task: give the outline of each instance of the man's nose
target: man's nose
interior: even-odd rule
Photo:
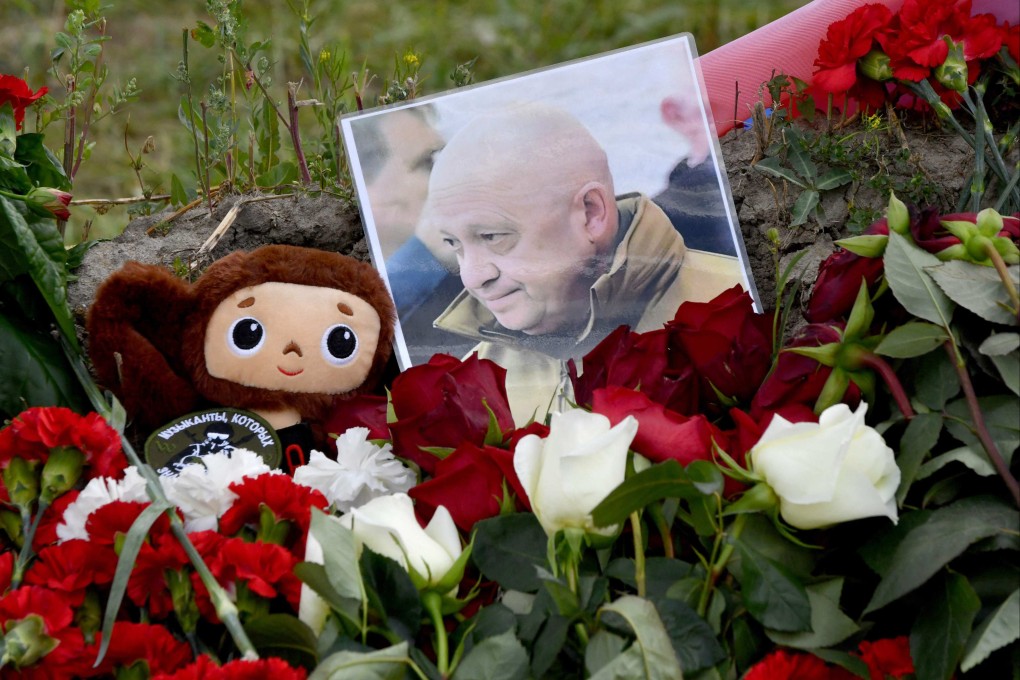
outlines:
[[[460,262],[460,276],[465,287],[469,290],[478,290],[499,276],[499,270],[488,256],[474,249],[465,249]]]

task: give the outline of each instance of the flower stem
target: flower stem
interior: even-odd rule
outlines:
[[[447,634],[441,611],[441,594],[431,590],[422,593],[422,603],[428,613],[434,629],[434,643],[437,659],[437,668],[442,678],[447,678],[449,674],[449,654]]]
[[[298,106],[296,96],[298,83],[288,83],[288,107],[290,118],[290,123],[288,127],[302,179],[302,183],[307,186],[311,184],[312,180],[309,172],[307,162],[303,151],[298,124]]]
[[[898,408],[907,420],[912,419],[915,415],[909,399],[901,383],[892,368],[883,358],[873,352],[863,351],[855,357],[863,365],[875,371],[883,380],[889,389]]]
[[[20,586],[29,562],[34,555],[33,544],[35,535],[42,517],[49,505],[45,500],[39,499],[37,506],[37,512],[33,518],[26,507],[20,507],[23,530],[23,543],[17,557],[12,571],[11,584],[12,591]]]
[[[664,556],[669,559],[675,558],[675,551],[670,527],[667,523],[664,514],[662,506],[658,504],[650,504],[647,508],[648,513],[656,527],[657,530],[660,535],[663,546]]]
[[[746,512],[738,515],[727,531],[722,531],[717,534],[713,551],[714,559],[709,566],[704,586],[701,593],[697,610],[699,615],[703,618],[707,611],[711,595],[716,583],[723,572],[733,552],[736,540],[740,537],[746,523],[747,516]],[[714,549],[722,546],[719,550]]]
[[[1014,314],[1020,309],[1020,295],[1009,273],[1007,266],[1002,257],[990,241],[986,243],[986,253],[997,271],[1010,298],[1013,308]]]
[[[947,341],[944,346],[955,368],[967,402],[974,424],[976,433],[994,467],[1006,485],[1016,505],[1020,508],[1020,485],[1012,475],[990,434],[981,411],[973,385],[967,372],[962,358],[951,343]]]
[[[630,520],[633,536],[635,556],[635,578],[637,589],[637,593],[639,597],[645,597],[646,593],[645,557],[640,515],[635,511],[630,514]]]

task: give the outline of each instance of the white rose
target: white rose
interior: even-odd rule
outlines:
[[[413,570],[431,585],[436,585],[450,570],[462,552],[459,534],[450,514],[444,506],[439,506],[428,525],[423,530],[416,519],[412,499],[406,494],[401,493],[393,495],[377,497],[340,518],[339,522],[353,532],[360,545],[366,546],[375,552],[395,560],[409,571]]]
[[[514,468],[529,499],[533,511],[548,535],[552,536],[562,528],[580,528],[587,532],[608,535],[615,534],[617,527],[595,528],[590,512],[624,480],[628,449],[636,434],[638,424],[631,415],[612,428],[606,416],[579,409],[565,412],[552,414],[549,437],[543,439],[535,435],[528,435],[520,440],[514,452]]]
[[[320,491],[337,510],[347,512],[379,496],[408,491],[415,484],[416,478],[414,473],[393,456],[389,442],[380,447],[367,440],[369,429],[360,427],[349,429],[337,439],[337,460],[331,460],[320,451],[312,451],[309,463],[297,468],[294,473],[294,482]]]
[[[844,403],[827,408],[821,415],[818,423],[791,423],[778,415],[774,417],[759,441],[748,454],[751,466],[772,488],[780,500],[780,513],[786,522],[797,528],[810,529],[871,516],[885,516],[897,522],[895,496],[900,480],[900,472],[891,449],[876,430],[863,423],[868,404],[862,402],[854,413]]]

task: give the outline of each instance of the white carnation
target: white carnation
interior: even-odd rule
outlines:
[[[380,447],[368,441],[369,429],[361,427],[349,429],[337,439],[337,460],[333,461],[318,451],[312,451],[309,463],[296,469],[294,473],[294,482],[320,491],[334,507],[343,512],[347,512],[379,496],[406,492],[415,485],[416,478],[414,473],[393,456],[389,442]]]
[[[236,448],[229,452],[221,452],[204,455],[197,461],[183,466],[177,476],[160,477],[167,498],[181,510],[185,519],[185,528],[188,533],[218,528],[218,519],[231,508],[238,495],[229,490],[229,486],[246,478],[272,472],[261,456],[249,450]]]
[[[89,539],[86,524],[89,516],[96,510],[114,501],[137,502],[146,502],[150,500],[146,492],[146,483],[135,466],[125,468],[123,479],[118,480],[106,477],[99,477],[91,479],[76,499],[66,508],[61,522],[56,529],[58,538],[61,542],[74,539]]]

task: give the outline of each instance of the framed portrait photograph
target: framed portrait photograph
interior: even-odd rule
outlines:
[[[507,369],[506,385],[515,419],[520,424],[561,407],[569,395],[568,360],[577,361],[621,324],[641,333],[663,327],[684,300],[706,301],[739,284],[758,302],[699,71],[692,37],[684,34],[343,118],[341,123],[373,261],[387,282],[398,310],[395,350],[402,369],[425,362],[436,353],[492,359]]]

